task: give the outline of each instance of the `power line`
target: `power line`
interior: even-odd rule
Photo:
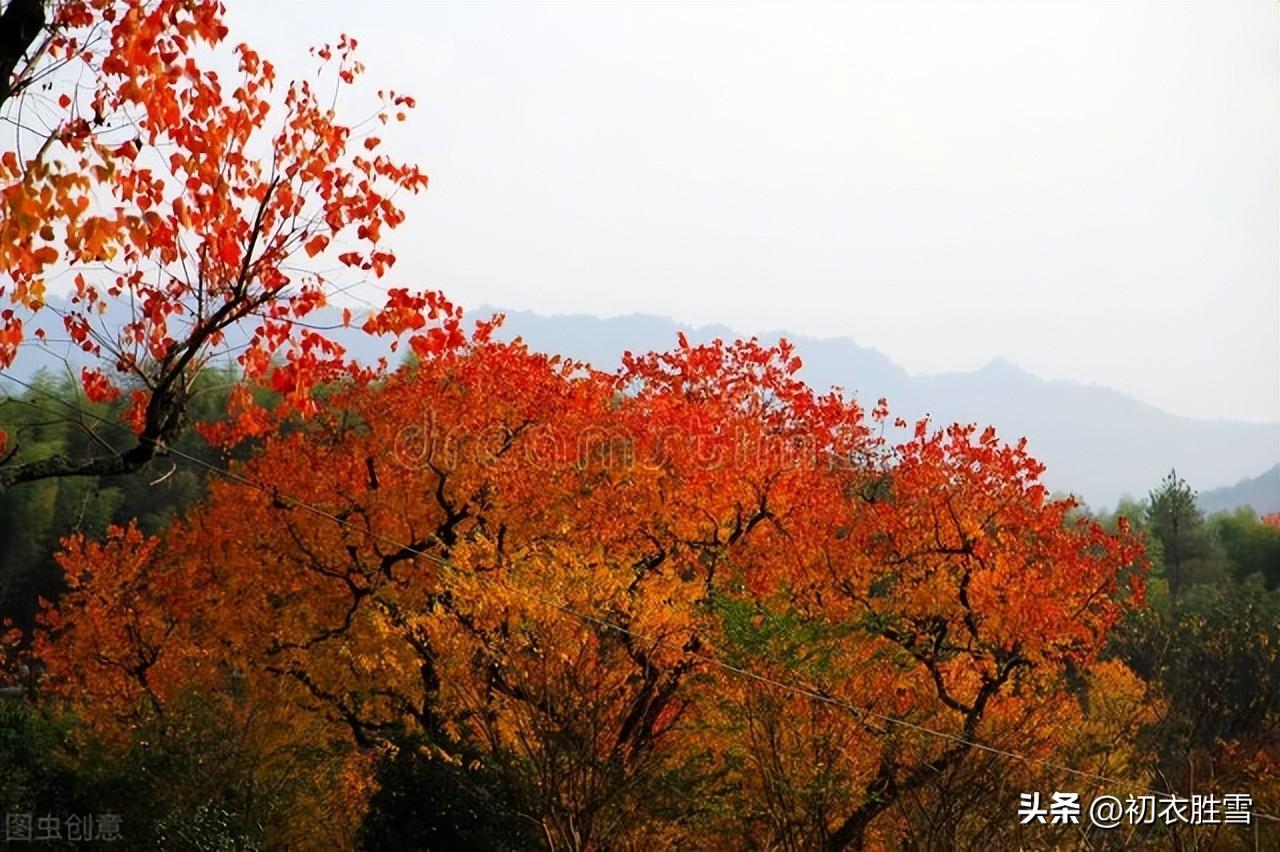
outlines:
[[[988,753],[1058,771],[1078,778],[1162,797],[1170,794],[1143,785],[1041,758],[997,747],[864,708],[808,687],[778,680],[696,651],[686,651],[687,656],[738,676],[809,698],[849,712],[859,719],[870,719]],[[446,558],[399,541],[392,537],[355,524],[341,517],[251,478],[211,463],[173,447],[154,442],[160,451],[178,457],[234,482],[253,488],[282,503],[289,504],[341,526],[395,547],[399,551],[428,560],[452,572],[458,569]],[[657,644],[661,640],[589,613],[585,613],[510,584],[498,577],[490,577],[489,581],[513,593],[582,621],[641,641]],[[82,408],[21,379],[1,372],[2,377],[86,417],[120,429],[128,429],[125,425]],[[1280,823],[1280,817],[1253,810],[1254,817]]]

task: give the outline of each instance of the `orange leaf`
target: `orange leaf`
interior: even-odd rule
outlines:
[[[309,257],[314,257],[326,248],[330,241],[328,236],[321,234],[317,234],[305,243],[304,248]]]

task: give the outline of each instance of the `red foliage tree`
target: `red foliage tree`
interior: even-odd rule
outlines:
[[[65,334],[89,360],[80,373],[86,397],[99,402],[130,394],[127,420],[137,439],[126,452],[81,459],[50,457],[0,467],[0,487],[52,476],[124,473],[138,468],[182,431],[193,378],[220,350],[235,350],[246,382],[261,382],[283,394],[288,409],[311,413],[311,390],[320,382],[360,373],[333,339],[304,320],[332,297],[336,284],[325,268],[336,265],[380,279],[396,261],[384,237],[405,219],[394,194],[424,189],[428,179],[418,168],[381,153],[379,136],[342,122],[310,81],[278,85],[273,65],[244,43],[234,46],[237,74],[227,79],[202,64],[211,50],[223,50],[228,34],[221,4],[166,0],[67,0],[50,6],[45,24],[13,60],[4,91],[20,127],[0,159],[0,301],[0,367],[13,365],[22,347]],[[363,327],[372,334],[411,334],[415,349],[438,347],[441,329],[419,337],[429,315],[453,310],[439,296],[391,289],[384,309],[375,311]],[[313,52],[341,90],[351,86],[363,68],[354,58],[355,40],[346,37]],[[371,126],[404,119],[413,98],[385,90]],[[55,311],[46,301],[46,282],[53,274],[73,277],[69,309]],[[234,398],[241,430],[259,423],[243,390]],[[23,18],[29,28],[47,15]],[[99,319],[110,310],[110,327]]]
[[[963,765],[976,741],[1007,746],[1033,726],[1044,748],[1074,735],[1054,718],[1072,698],[1065,681],[1092,667],[1105,636],[1135,590],[1119,587],[1122,568],[1139,558],[1136,544],[1069,517],[1071,501],[1050,501],[1025,450],[969,428],[928,429],[896,449],[880,443],[857,405],[836,394],[817,395],[797,380],[790,348],[713,344],[630,358],[614,375],[489,341],[484,326],[475,338],[447,345],[377,385],[354,384],[333,398],[306,429],[268,438],[263,453],[215,488],[208,503],[157,540],[118,530],[105,545],[73,540],[64,562],[76,589],[49,619],[39,646],[54,692],[93,699],[86,712],[109,730],[144,706],[163,706],[195,681],[213,696],[226,694],[226,671],[241,671],[258,702],[289,700],[322,712],[359,745],[373,747],[404,725],[423,732],[446,753],[464,742],[490,756],[515,753],[537,778],[538,818],[560,845],[583,848],[665,837],[670,842],[701,842],[669,817],[694,799],[721,802],[755,844],[779,843],[804,824],[804,844],[841,848],[864,841],[881,815]],[[774,790],[816,789],[813,807],[789,800],[760,825],[755,820]],[[770,765],[774,787],[759,785],[752,767]],[[678,795],[670,778],[696,784]]]

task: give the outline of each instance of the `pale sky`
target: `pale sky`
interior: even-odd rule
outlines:
[[[383,85],[416,95],[419,107],[392,149],[424,166],[432,181],[391,243],[401,257],[393,282],[442,289],[461,304],[602,315],[647,311],[693,324],[720,322],[751,333],[783,328],[806,335],[852,337],[918,374],[972,369],[999,355],[1044,378],[1105,384],[1176,413],[1203,418],[1280,419],[1280,5],[1269,3],[747,5],[299,3],[232,1],[230,41],[249,41],[288,74],[308,74],[305,47],[346,32],[360,39],[369,92]]]

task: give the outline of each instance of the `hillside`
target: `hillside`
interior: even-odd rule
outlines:
[[[1232,486],[1215,489],[1198,494],[1198,503],[1201,509],[1208,514],[1220,511],[1228,511],[1241,506],[1251,506],[1258,515],[1280,512],[1280,465],[1277,465],[1258,476],[1243,480]]]

